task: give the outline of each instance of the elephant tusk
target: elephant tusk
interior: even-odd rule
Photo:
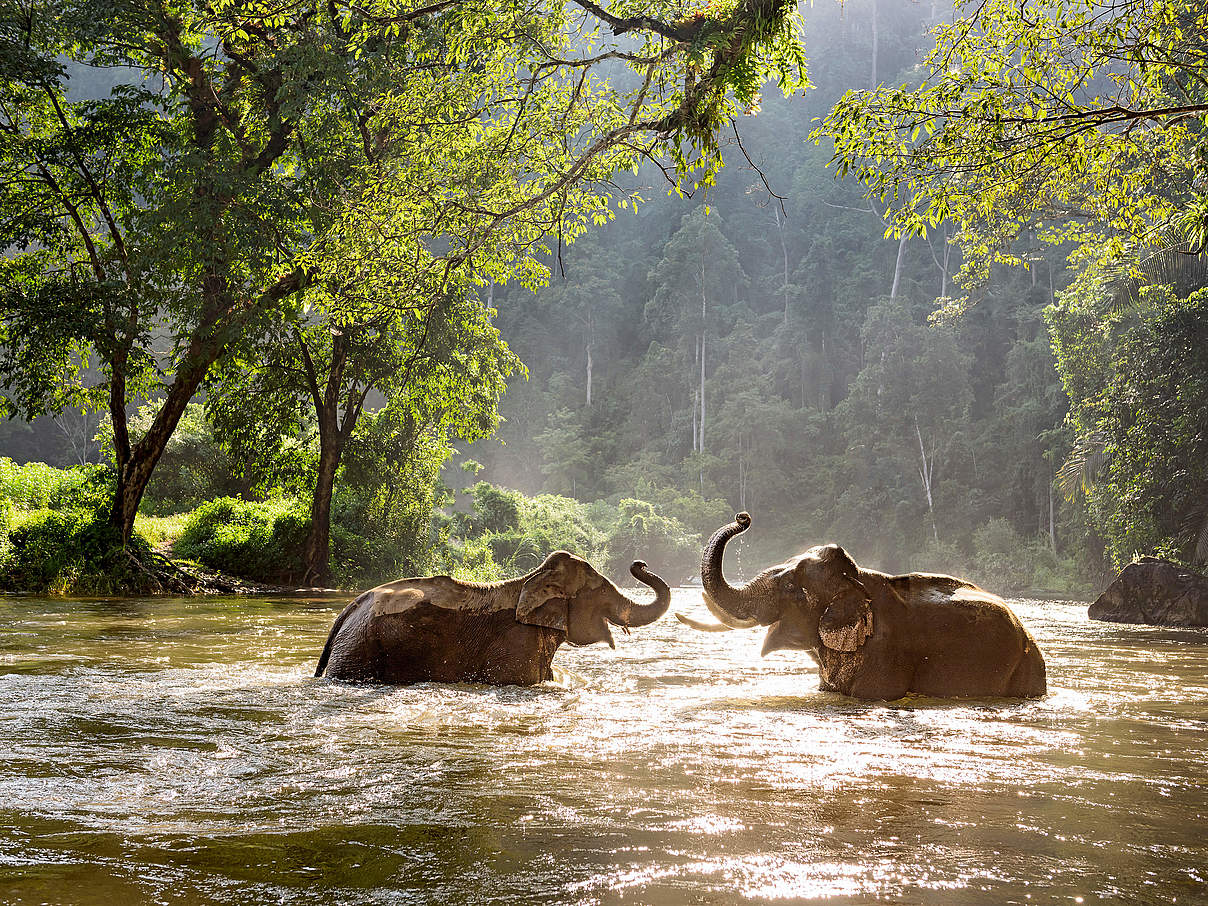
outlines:
[[[713,601],[710,595],[706,592],[702,596],[705,604],[711,613],[723,624],[734,629],[741,629],[752,628],[759,625],[758,619],[743,619],[737,618],[726,612]]]
[[[734,628],[720,623],[706,623],[686,616],[676,611],[675,617],[682,623],[689,626],[694,629],[706,632],[725,632],[730,631]]]

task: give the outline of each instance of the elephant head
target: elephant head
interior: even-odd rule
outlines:
[[[706,606],[723,625],[714,627],[696,625],[700,628],[745,628],[761,625],[770,627],[763,646],[763,654],[779,649],[817,650],[821,645],[836,651],[856,651],[873,632],[873,617],[870,594],[861,580],[860,569],[842,547],[832,544],[812,548],[798,557],[765,570],[743,586],[731,586],[721,573],[725,543],[751,526],[751,516],[739,512],[734,522],[720,528],[709,541],[702,556],[702,582]]]
[[[553,553],[533,572],[524,579],[516,606],[516,619],[520,622],[563,630],[570,644],[583,645],[605,641],[613,648],[615,644],[608,623],[621,626],[624,630],[653,623],[667,611],[670,603],[670,589],[662,579],[649,571],[643,561],[633,561],[630,574],[656,591],[655,601],[643,605],[631,599],[584,560],[563,550]]]

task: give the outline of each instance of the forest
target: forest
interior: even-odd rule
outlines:
[[[209,571],[259,584],[356,587],[437,570],[484,580],[520,573],[561,547],[617,574],[638,555],[678,582],[697,573],[701,541],[740,509],[756,514],[763,531],[748,543],[759,561],[834,540],[877,568],[966,574],[998,591],[1087,597],[1137,554],[1158,554],[1192,566],[1208,562],[1208,347],[1204,311],[1202,90],[1187,61],[1200,52],[1178,26],[1188,11],[1168,3],[1169,29],[1141,2],[1086,39],[1113,50],[1067,71],[1045,110],[1026,77],[1058,44],[1021,42],[1028,27],[1003,3],[985,8],[981,45],[952,33],[952,10],[924,3],[743,4],[710,20],[744,38],[702,37],[572,4],[518,41],[486,4],[443,15],[338,17],[304,29],[280,12],[238,21],[211,55],[204,17],[85,22],[86,6],[66,4],[57,23],[31,13],[6,25],[3,126],[5,235],[0,366],[7,419],[0,428],[4,589],[60,591],[188,588]],[[679,39],[713,57],[682,82],[658,44]],[[1145,130],[1110,110],[1177,110],[1179,118]],[[1055,29],[1073,27],[1082,5],[1049,2]],[[935,55],[947,53],[976,76],[947,81]],[[493,92],[503,99],[466,130],[464,113]],[[995,126],[1016,129],[1010,154],[992,156]],[[1133,27],[1151,19],[1161,67]],[[200,117],[199,79],[220,99]],[[638,42],[610,48],[602,24]],[[1089,128],[1058,134],[1045,117]]]

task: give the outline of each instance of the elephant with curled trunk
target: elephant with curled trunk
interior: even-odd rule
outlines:
[[[810,651],[819,665],[821,689],[868,700],[893,700],[910,693],[944,697],[1036,697],[1046,693],[1046,665],[1033,637],[1000,598],[965,580],[945,575],[918,573],[891,575],[859,567],[840,546],[832,544],[812,548],[800,556],[765,570],[744,586],[730,586],[722,575],[722,560],[726,542],[752,525],[750,515],[742,513],[712,536],[702,556],[702,579],[705,603],[722,625],[702,624],[680,616],[682,621],[706,631],[769,625],[762,653],[782,648]]]
[[[533,573],[512,580],[491,584],[470,583],[445,576],[400,579],[363,593],[336,618],[314,674],[340,680],[402,684],[430,681],[530,685],[550,679],[553,655],[563,641],[580,646],[603,641],[616,647],[608,623],[627,629],[651,624],[667,611],[671,599],[668,585],[638,560],[631,565],[632,575],[655,590],[655,601],[644,604],[633,601],[583,559],[564,551],[553,552]]]

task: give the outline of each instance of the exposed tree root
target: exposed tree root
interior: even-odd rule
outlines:
[[[248,594],[282,592],[284,588],[245,581],[231,576],[209,571],[195,563],[176,561],[155,550],[136,551],[126,548],[125,553],[128,566],[136,578],[135,582],[143,593],[188,595],[209,594]]]

